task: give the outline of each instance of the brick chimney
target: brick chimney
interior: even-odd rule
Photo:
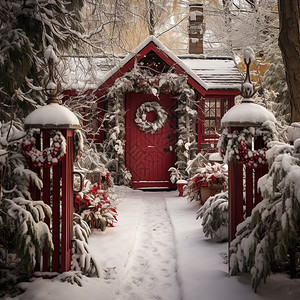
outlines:
[[[190,4],[189,7],[190,11],[189,20],[189,54],[203,54],[203,37],[205,26],[204,28],[203,15],[203,4],[198,3],[200,4]]]

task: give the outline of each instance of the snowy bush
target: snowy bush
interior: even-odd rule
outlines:
[[[203,227],[203,231],[206,237],[209,237],[213,240],[217,242],[224,242],[228,240],[228,191],[220,193],[210,197],[207,200],[200,209],[196,212],[196,219],[201,218],[201,224]]]
[[[184,189],[184,195],[188,196],[191,202],[192,200],[201,201],[201,187],[208,187],[218,185],[226,187],[228,179],[228,168],[226,164],[222,164],[216,163],[213,164],[207,163],[198,168],[196,175],[189,179],[187,184]]]
[[[293,147],[287,144],[276,142],[271,143],[272,148],[268,150],[267,157],[270,168],[268,173],[260,179],[258,183],[263,199],[253,210],[251,216],[238,226],[236,238],[231,243],[230,250],[231,254],[230,263],[230,271],[231,275],[235,275],[241,272],[247,272],[251,273],[252,279],[252,285],[255,291],[263,279],[264,282],[276,266],[280,266],[288,259],[288,250],[299,242],[300,222],[300,155],[294,151]]]
[[[109,181],[109,173],[106,174],[104,183],[101,183],[101,179],[98,179],[96,183],[92,184],[89,180],[86,180],[85,186],[83,192],[77,193],[75,196],[75,212],[81,215],[91,228],[97,228],[103,231],[105,230],[107,226],[114,226],[117,221],[116,200],[113,193],[109,188],[105,188],[105,184]]]
[[[170,167],[168,171],[170,172],[170,180],[174,185],[177,181],[182,179],[182,176],[179,170],[174,167]]]
[[[26,164],[25,157],[22,155],[20,143],[25,134],[21,129],[20,125],[16,123],[0,123],[0,179],[0,252],[0,262],[1,284],[7,288],[21,278],[28,278],[36,265],[39,261],[43,252],[51,254],[53,250],[52,238],[48,226],[43,222],[46,216],[51,217],[51,208],[42,201],[32,201],[29,191],[29,184],[37,185],[38,189],[42,187],[42,183],[35,173],[25,168]],[[8,277],[8,273],[13,274]]]
[[[206,157],[209,155],[204,155],[200,153],[198,153],[195,157],[187,162],[186,173],[187,171],[188,176],[191,177],[195,175],[198,171],[199,167],[200,166],[204,164],[208,164],[209,162],[208,158]]]
[[[266,54],[266,61],[269,65],[263,77],[265,87],[269,89],[269,91],[264,90],[265,97],[267,98],[265,102],[270,106],[269,110],[273,112],[277,120],[283,123],[289,122],[290,110],[290,96],[287,84],[285,70],[281,52],[279,48],[278,41],[274,37],[270,37],[264,42],[263,47]]]
[[[81,271],[83,275],[92,276],[99,276],[99,270],[93,257],[89,252],[88,243],[88,238],[91,232],[91,231],[88,225],[79,214],[73,213],[73,238],[74,242],[72,252],[71,269],[76,272]],[[68,281],[81,285],[81,277],[73,275],[68,277]]]

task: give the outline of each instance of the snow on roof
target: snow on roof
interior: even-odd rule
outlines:
[[[221,121],[221,126],[225,127],[230,126],[249,125],[262,124],[266,121],[277,122],[273,114],[265,108],[257,104],[253,103],[242,103],[232,107],[228,112],[226,112]]]
[[[71,57],[63,57],[62,63],[60,67],[61,72],[63,89],[66,90],[71,89],[80,90],[84,90],[95,89],[99,87],[101,79],[115,66],[120,62],[120,57],[88,56],[73,56]]]
[[[29,127],[42,128],[79,128],[80,124],[78,119],[73,112],[71,112],[68,108],[63,106],[56,103],[50,103],[35,110],[28,115],[25,120],[25,125]]]
[[[181,57],[179,56],[186,66],[193,70],[193,72],[207,84],[208,89],[240,89],[243,78],[239,70],[232,59],[228,57],[207,57],[203,56],[187,56]]]
[[[65,68],[62,76],[64,80],[63,89],[95,89],[105,82],[119,70],[123,66],[138,54],[144,48],[151,42],[155,44],[159,50],[169,57],[172,61],[182,69],[206,90],[211,89],[239,89],[242,81],[242,76],[234,62],[230,57],[206,57],[203,55],[193,55],[177,56],[162,44],[155,36],[150,36],[139,45],[126,56],[112,57],[113,58],[97,56],[64,57]]]

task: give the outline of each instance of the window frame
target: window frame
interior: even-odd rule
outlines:
[[[221,120],[224,115],[234,104],[234,96],[226,95],[212,95],[207,97],[201,96],[199,102],[199,112],[198,132],[200,133],[198,137],[198,150],[208,152],[216,151],[216,147],[221,131]],[[209,134],[206,133],[206,126],[205,128],[206,121],[213,122],[208,125],[211,125],[214,121],[214,125],[209,127],[216,130],[210,130]],[[211,114],[212,108],[209,109],[209,107],[214,106],[214,113]],[[207,101],[209,104],[208,108],[206,105]],[[219,108],[217,103],[220,103]],[[209,115],[207,114],[209,111]]]

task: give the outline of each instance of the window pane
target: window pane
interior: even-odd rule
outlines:
[[[228,111],[229,103],[229,99],[225,98],[206,98],[204,104],[205,117],[204,128],[204,134],[207,135],[215,135],[220,132],[220,126],[221,120],[224,114]]]
[[[216,99],[216,117],[221,118],[221,103],[222,99]]]

